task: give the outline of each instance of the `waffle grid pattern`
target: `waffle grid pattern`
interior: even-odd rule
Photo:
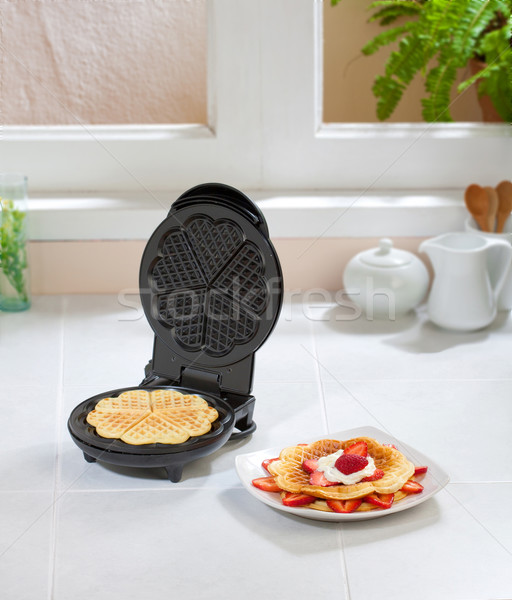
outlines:
[[[162,248],[162,259],[155,264],[152,274],[152,283],[154,288],[157,292],[164,291],[178,290],[184,288],[188,288],[206,284],[206,280],[203,276],[193,253],[183,232],[179,230],[173,230],[167,235]]]
[[[305,446],[295,446],[286,448],[280,453],[279,460],[270,464],[268,469],[271,474],[276,477],[276,481],[281,489],[296,493],[303,493],[325,499],[346,500],[363,497],[375,492],[384,494],[397,492],[414,473],[414,465],[402,454],[397,450],[380,444],[371,438],[361,437],[346,441],[328,440],[321,440]],[[368,453],[374,460],[376,467],[384,471],[384,478],[369,482],[361,482],[351,485],[338,485],[327,487],[309,485],[309,475],[302,467],[303,460],[314,459],[332,454],[341,449],[344,449],[359,441],[365,441],[368,446]]]
[[[187,441],[190,437],[197,437],[207,433],[212,429],[212,424],[219,416],[218,412],[201,397],[197,395],[184,395],[177,391],[158,389],[150,392],[139,390],[123,393],[118,397],[109,397],[101,399],[87,415],[86,419],[88,423],[96,428],[96,432],[100,437],[118,439],[131,445],[156,444],[180,444]]]
[[[210,356],[221,357],[232,351],[235,345],[249,342],[258,331],[260,316],[267,306],[269,294],[264,278],[264,262],[262,254],[255,244],[246,240],[242,231],[235,222],[227,220],[216,221],[206,216],[191,218],[183,227],[170,230],[166,235],[161,246],[160,257],[153,265],[150,275],[150,289],[154,293],[152,312],[159,322],[169,330],[174,339],[181,347],[190,352],[203,351]]]
[[[209,297],[208,316],[205,334],[205,344],[211,354],[222,356],[231,350],[235,344],[251,339],[255,332],[257,327],[257,323],[256,319],[242,308],[234,303],[226,295],[211,291]]]
[[[238,254],[233,259],[215,282],[216,287],[236,298],[244,305],[257,314],[261,314],[265,308],[268,296],[265,283],[261,274],[263,270],[262,258],[260,253],[256,247],[250,243],[246,243]]]
[[[177,338],[181,340],[184,347],[193,350],[201,346],[203,337],[205,301],[207,293],[205,289],[182,291],[158,296],[158,319],[167,326],[174,328]]]
[[[187,226],[187,230],[206,277],[211,280],[215,275],[226,263],[243,241],[243,233],[234,223],[228,222],[219,222],[214,225],[212,220],[206,217],[195,217]]]

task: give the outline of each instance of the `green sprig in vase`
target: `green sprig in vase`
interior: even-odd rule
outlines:
[[[0,310],[13,312],[27,310],[31,304],[28,260],[27,251],[27,217],[26,194],[26,177],[22,175],[8,174],[0,174]]]

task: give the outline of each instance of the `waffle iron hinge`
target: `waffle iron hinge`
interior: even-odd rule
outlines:
[[[180,382],[180,386],[183,387],[208,392],[212,394],[219,395],[220,387],[220,380],[221,376],[219,373],[206,371],[189,367],[182,368]]]
[[[170,350],[156,335],[152,359],[145,368],[145,377],[142,384],[152,386],[167,385],[196,390],[199,395],[202,391],[221,398],[227,402],[235,411],[236,427],[243,433],[232,435],[231,440],[247,435],[256,429],[252,419],[255,399],[251,394],[253,380],[254,362],[254,352],[237,362],[224,366],[210,369],[196,363],[193,367],[189,364],[184,365],[185,361]]]
[[[230,440],[244,437],[255,430],[256,426],[253,420],[255,398],[249,394],[252,384],[252,377],[246,382],[246,377],[249,372],[252,376],[253,354],[239,363],[248,363],[247,365],[237,363],[224,368],[220,371],[211,371],[189,367],[183,367],[180,384],[183,387],[211,393],[219,396],[229,403],[235,414],[235,426],[241,432],[232,434]],[[243,394],[239,386],[243,384],[248,386],[243,388]]]

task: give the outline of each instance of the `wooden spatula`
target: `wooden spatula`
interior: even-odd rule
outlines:
[[[488,203],[487,222],[488,232],[495,232],[496,219],[499,205],[499,200],[497,191],[493,187],[487,186],[484,188],[487,194],[489,202]]]
[[[506,221],[512,211],[512,182],[507,180],[499,183],[496,188],[498,199],[498,206],[496,232],[498,233],[502,233]]]
[[[477,184],[470,184],[465,191],[465,203],[470,213],[482,231],[489,231],[488,226],[488,218],[489,198],[486,190]]]

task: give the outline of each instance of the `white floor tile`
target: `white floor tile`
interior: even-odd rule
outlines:
[[[412,597],[418,600],[433,600],[440,597],[452,600],[465,600],[469,598],[510,598],[512,594],[512,582],[510,575],[512,568],[512,555],[474,519],[466,511],[451,494],[449,488],[426,502],[412,509],[384,518],[343,526],[343,536],[351,600],[362,600],[372,597],[378,587],[378,597],[405,600]]]
[[[144,367],[151,358],[154,335],[135,298],[131,297],[129,301],[140,308],[127,307],[125,299],[112,296],[70,296],[66,299],[64,323],[64,385],[103,385],[106,390],[139,385],[144,376]]]
[[[57,296],[47,296],[43,297],[35,297],[29,310],[17,313],[9,313],[0,311],[0,380],[3,384],[18,385],[56,385],[59,381],[62,358],[62,298]],[[3,392],[0,388],[0,397],[5,397]]]
[[[512,520],[509,513],[509,506],[500,499],[509,498],[512,493],[512,482],[506,483],[480,483],[451,484],[449,488],[451,494],[488,533],[490,537],[494,538],[497,544],[501,544],[512,557]]]
[[[56,434],[58,427],[58,418],[59,392],[57,386],[41,387],[21,385],[20,386],[2,385],[2,434],[0,438],[0,490],[52,490],[54,485],[54,472],[57,451]]]
[[[329,426],[340,428],[350,407],[358,412],[360,417],[358,425],[372,425],[388,432],[434,460],[449,474],[452,481],[512,481],[512,464],[499,458],[510,455],[512,432],[512,381],[428,381],[419,383],[414,381],[353,381],[326,386],[326,403]],[[342,402],[343,394],[349,391],[351,402]]]
[[[299,590],[303,597],[320,597],[336,591],[336,598],[344,599],[344,582],[341,574],[339,541],[336,529],[320,524],[297,523],[295,519],[284,518],[255,501],[244,490],[177,490],[169,492],[97,493],[72,493],[63,498],[59,513],[60,518],[57,542],[54,600],[81,599],[109,600],[113,598],[166,600],[170,597],[202,599],[243,597],[256,600],[269,595],[287,600],[295,599]],[[312,572],[322,572],[322,577],[310,577],[303,572],[304,561]]]
[[[72,408],[96,394],[139,384],[152,351],[154,335],[135,296],[77,296],[36,298],[30,311],[11,315],[0,312],[0,385],[2,439],[0,443],[0,597],[10,600],[87,600],[147,598],[237,598],[242,594],[249,600],[270,596],[285,599],[331,597],[343,600],[378,598],[433,600],[482,600],[512,598],[512,528],[507,503],[512,491],[512,470],[509,459],[512,434],[512,363],[509,359],[512,319],[503,314],[488,330],[461,335],[436,328],[427,321],[424,308],[396,321],[355,320],[349,307],[334,307],[312,294],[287,300],[275,330],[256,355],[254,381],[256,431],[246,439],[228,442],[213,454],[186,465],[180,483],[170,483],[163,469],[133,469],[85,461],[66,428]],[[369,425],[386,431],[436,461],[451,476],[451,483],[435,497],[413,509],[377,519],[353,523],[333,524],[290,517],[257,501],[244,490],[234,468],[237,454],[294,444],[334,432]]]
[[[314,359],[314,350],[312,332],[312,325],[299,304],[290,304],[283,307],[279,320],[274,330],[264,344],[255,354],[255,377],[257,381],[315,381],[317,370],[316,363]]]
[[[53,498],[51,492],[8,492],[0,491],[0,575],[1,589],[0,596],[6,600],[39,600],[49,598],[50,574],[53,563],[53,538],[52,534]]]
[[[366,379],[491,379],[512,378],[512,362],[502,359],[509,353],[510,337],[512,333],[512,319],[503,313],[493,326],[478,332],[456,333],[441,329],[429,322],[424,312],[413,313],[395,321],[369,320],[362,316],[355,320],[340,320],[341,309],[326,305],[323,309],[318,309],[314,327],[318,358],[322,378],[327,380]]]

